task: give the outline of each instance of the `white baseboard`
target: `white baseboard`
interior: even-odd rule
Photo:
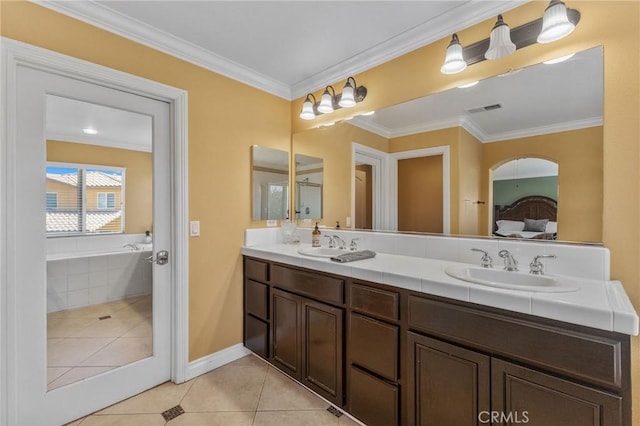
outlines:
[[[186,381],[190,380],[196,377],[236,360],[251,353],[242,343],[240,343],[203,357],[189,363],[187,370],[187,374]]]

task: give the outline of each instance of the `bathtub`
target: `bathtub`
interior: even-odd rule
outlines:
[[[49,313],[68,309],[72,309],[140,295],[152,294],[152,265],[144,259],[152,254],[152,245],[136,243],[138,250],[134,251],[129,248],[115,247],[105,247],[98,250],[78,250],[66,252],[57,251],[47,254],[47,309]]]

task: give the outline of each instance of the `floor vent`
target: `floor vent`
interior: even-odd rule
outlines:
[[[327,408],[327,411],[337,417],[340,417],[344,414],[340,410],[333,406],[331,406]]]
[[[176,406],[171,408],[161,413],[164,418],[167,422],[171,420],[176,418],[182,414],[184,414],[184,412],[183,408],[179,405]]]
[[[107,316],[102,316],[97,319],[102,320],[113,318],[110,316],[112,315],[105,315]]]

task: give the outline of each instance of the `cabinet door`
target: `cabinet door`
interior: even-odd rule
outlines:
[[[303,299],[303,342],[304,364],[303,383],[336,405],[343,406],[343,324],[344,310],[321,303]]]
[[[490,411],[490,360],[488,356],[437,340],[409,332],[407,345],[408,367],[407,417],[409,425],[480,425],[479,416],[481,412]]]
[[[621,425],[621,397],[535,371],[494,358],[492,362],[492,390],[494,419],[493,424],[498,425],[525,423],[529,426],[570,425]]]
[[[268,358],[268,323],[267,323],[256,318],[251,315],[245,314],[245,346],[255,353],[264,358]]]
[[[301,353],[302,346],[301,341],[301,332],[302,328],[301,319],[301,303],[302,299],[298,296],[274,289],[272,293],[272,303],[271,307],[272,319],[272,360],[274,364],[293,377],[300,380],[302,375],[301,362],[302,358]]]
[[[398,425],[399,413],[399,391],[397,385],[389,383],[362,370],[352,364],[349,368],[349,382],[350,380],[349,392],[347,396],[349,404],[348,405],[349,412],[369,426],[394,426]]]

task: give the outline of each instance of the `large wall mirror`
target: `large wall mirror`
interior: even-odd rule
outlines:
[[[289,202],[289,152],[255,145],[252,149],[252,220],[280,220],[288,218]]]
[[[325,174],[324,217],[328,223],[350,219],[356,228],[499,237],[497,221],[522,222],[522,228],[503,236],[512,238],[558,240],[594,243],[602,241],[603,165],[603,48],[595,47],[575,54],[562,62],[537,64],[484,80],[472,86],[455,88],[382,109],[371,116],[358,116],[350,120],[294,134],[293,152],[323,158]],[[525,218],[531,226],[545,229],[536,232],[525,226]]]

